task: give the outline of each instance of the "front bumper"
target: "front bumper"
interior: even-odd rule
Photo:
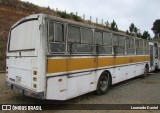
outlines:
[[[44,93],[45,92],[37,92],[30,90],[18,85],[12,83],[8,81],[6,81],[7,86],[8,86],[12,89],[20,93],[20,94],[24,95],[35,98],[40,99],[45,99],[44,96],[45,98]]]

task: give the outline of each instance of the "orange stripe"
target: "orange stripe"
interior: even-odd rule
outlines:
[[[61,59],[48,59],[47,73],[49,74],[50,73],[64,72],[68,71],[72,71],[88,69],[100,67],[104,67],[109,66],[119,65],[133,63],[147,61],[149,61],[149,56],[133,56],[129,57],[127,56],[125,57],[116,57],[100,58],[77,58]]]

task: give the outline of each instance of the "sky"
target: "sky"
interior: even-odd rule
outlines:
[[[65,11],[69,13],[71,12],[75,13],[78,12],[78,15],[82,17],[83,17],[83,14],[85,14],[85,19],[88,20],[89,20],[90,16],[92,16],[92,21],[95,22],[97,17],[100,24],[102,20],[102,18],[104,22],[108,21],[110,24],[114,19],[118,26],[118,29],[121,30],[125,31],[128,30],[131,23],[134,23],[137,28],[140,29],[141,33],[145,32],[143,31],[145,30],[149,31],[152,37],[154,36],[152,31],[151,29],[155,20],[158,19],[160,19],[160,13],[159,8],[160,4],[160,0],[78,0],[80,1],[76,0],[20,0],[23,1],[27,1],[34,4],[45,7],[49,7],[48,6],[52,9],[54,9],[58,8],[58,10]]]

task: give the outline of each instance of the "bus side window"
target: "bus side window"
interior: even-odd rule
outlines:
[[[118,46],[119,45],[118,42],[119,44],[118,39],[117,35],[113,35],[113,46]]]
[[[144,50],[143,49],[143,40],[141,39],[136,39],[136,54],[139,55],[143,55],[144,51],[143,53]]]
[[[81,38],[80,33],[80,27],[70,26],[68,26],[68,42],[71,43],[80,43]]]
[[[104,49],[100,49],[99,51],[99,54],[112,54],[112,34],[107,32],[103,32],[103,46],[99,46]],[[102,52],[102,50],[103,50],[103,51]]]
[[[95,39],[96,45],[102,45],[102,43],[103,33],[100,31],[96,31],[95,34]]]
[[[132,38],[128,38],[127,36],[126,41],[126,46],[127,54],[135,54],[135,50],[134,39]]]
[[[68,49],[70,53],[75,53],[75,54],[79,53],[84,54],[89,54],[94,52],[93,39],[93,33],[91,29],[89,28],[83,28],[76,26],[70,26],[69,24],[68,29]]]
[[[92,46],[93,42],[93,33],[91,29],[83,28],[81,28],[81,30],[82,42],[80,43],[85,44],[91,44]]]
[[[108,54],[106,55],[112,54],[112,34],[107,32],[97,31],[95,33],[95,38],[97,50],[98,55],[99,54]]]
[[[103,45],[103,32],[101,31],[95,31],[94,38],[95,38],[96,50],[97,54],[103,54],[105,50],[104,49],[102,45]]]
[[[121,55],[125,54],[125,37],[123,36],[118,36],[118,45],[119,43],[117,50],[118,54],[123,54]]]
[[[113,42],[114,52],[115,56],[117,54],[125,54],[125,37],[119,35],[115,35],[114,33],[113,38]]]
[[[48,35],[49,47],[49,51],[52,53],[64,53],[65,51],[64,35],[64,28],[63,24],[54,22],[49,22],[48,25],[49,23],[48,27],[49,25],[48,30],[49,30]]]
[[[145,41],[144,39],[144,54],[147,55],[149,54],[149,45],[148,41]]]

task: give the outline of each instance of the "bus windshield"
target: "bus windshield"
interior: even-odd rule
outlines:
[[[10,37],[9,50],[10,51],[18,51],[31,50],[35,50],[36,46],[36,44],[39,34],[39,25],[38,20],[34,19],[36,20],[30,20],[22,22],[11,29]]]

